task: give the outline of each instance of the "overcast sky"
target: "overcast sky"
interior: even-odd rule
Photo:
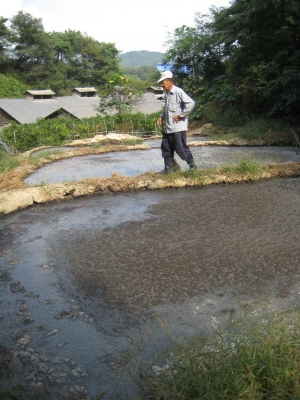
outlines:
[[[167,48],[165,46],[168,32],[173,32],[175,28],[185,25],[194,27],[194,17],[196,12],[205,13],[213,6],[220,7],[226,7],[230,6],[230,0],[113,0],[0,0],[0,16],[10,18],[20,11],[29,13],[34,17],[42,19],[45,31],[49,32],[56,31],[62,32],[69,29],[78,30],[101,42],[115,43],[117,49],[124,53],[129,51],[142,50],[165,52]]]

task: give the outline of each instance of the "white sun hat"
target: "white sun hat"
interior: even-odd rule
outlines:
[[[173,77],[173,76],[172,72],[167,70],[168,71],[165,71],[161,72],[161,75],[160,79],[156,82],[158,83],[166,79],[172,79]]]

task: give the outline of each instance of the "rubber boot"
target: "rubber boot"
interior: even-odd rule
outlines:
[[[174,172],[177,172],[181,170],[180,166],[174,158],[172,161],[172,164],[167,164],[163,170],[158,173],[160,174],[166,174]]]
[[[173,172],[177,172],[181,170],[181,168],[179,164],[177,163],[176,159],[173,159],[172,168],[171,167],[172,171]]]
[[[197,167],[193,158],[192,158],[188,160],[187,161],[187,162],[190,168],[189,167],[189,171],[193,171],[197,170]]]

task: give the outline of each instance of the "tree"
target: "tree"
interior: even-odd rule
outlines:
[[[11,24],[9,36],[11,42],[13,46],[13,56],[11,62],[15,70],[22,74],[23,82],[36,83],[48,76],[51,72],[51,67],[54,55],[52,43],[50,36],[46,33],[45,34],[41,19],[33,18],[30,14],[20,11],[11,20]]]
[[[217,35],[211,23],[213,18],[213,14],[207,16],[197,13],[195,20],[195,27],[189,27],[185,26],[175,29],[174,35],[170,37],[168,43],[172,46],[168,49],[164,58],[164,62],[171,60],[174,62],[173,72],[175,73],[177,82],[194,96],[201,94],[206,87],[210,86],[213,79],[225,73],[224,64],[222,60],[223,56],[222,47],[217,41]]]
[[[100,104],[98,109],[100,113],[104,113],[116,111],[119,113],[129,112],[141,96],[141,93],[134,90],[129,86],[129,81],[124,77],[120,75],[115,74],[110,77],[105,86],[104,89],[100,91],[99,95],[100,99]]]
[[[61,66],[57,69],[61,72],[63,69],[66,73],[66,79],[76,81],[85,86],[101,86],[105,84],[109,76],[113,73],[119,73],[119,64],[118,55],[119,53],[114,44],[100,42],[86,35],[84,35],[79,31],[69,31],[63,33],[53,32],[51,35],[54,45],[55,53],[55,62],[56,66]]]
[[[55,64],[62,64],[67,65],[72,59],[74,57],[78,54],[80,48],[78,43],[81,36],[81,31],[68,30],[63,32],[53,32],[49,34],[52,41],[53,47],[55,54]]]
[[[7,55],[6,53],[8,49],[9,44],[8,43],[7,36],[8,38],[8,32],[9,32],[5,24],[9,20],[0,16],[0,66],[2,67],[1,70],[3,71],[6,63]]]
[[[114,44],[99,42],[79,31],[71,31],[46,33],[41,20],[21,11],[11,19],[11,26],[7,33],[10,44],[11,57],[6,59],[9,72],[23,81],[28,87],[41,88],[51,87],[57,95],[70,94],[71,87],[78,86],[104,86],[110,74],[119,73],[119,53]],[[2,31],[0,26],[0,41]],[[7,32],[3,30],[3,35]]]
[[[227,58],[227,75],[236,88],[238,96],[238,101],[257,113],[259,109],[272,115],[287,116],[293,119],[299,117],[300,87],[300,3],[296,0],[236,0],[232,5],[215,15],[214,28],[221,33],[220,40],[224,46],[224,54]]]
[[[300,119],[299,109],[300,97],[300,2],[296,0],[234,0],[228,8],[211,8],[211,14],[207,17],[196,14],[195,27],[190,28],[185,26],[176,29],[169,42],[171,46],[166,53],[165,61],[174,60],[174,71],[177,81],[194,96],[198,97],[203,95],[209,101],[213,100],[223,107],[234,105],[243,112],[284,117],[294,122]]]

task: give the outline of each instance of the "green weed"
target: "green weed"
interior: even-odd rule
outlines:
[[[51,157],[51,156],[63,153],[63,150],[59,149],[48,149],[43,150],[35,152],[32,153],[30,158],[34,161],[35,160],[46,159],[50,159]]]
[[[50,160],[55,161],[52,158],[52,156],[59,155],[57,154],[63,153],[63,150],[59,150],[57,149],[53,150],[49,149],[50,150],[44,150],[40,152],[40,151],[35,154],[31,154],[30,160],[31,164],[36,165],[34,166],[39,166],[44,163],[44,160]]]
[[[20,158],[16,156],[10,156],[7,154],[2,150],[0,150],[0,174],[1,174],[5,173],[18,166],[19,164],[20,166]]]
[[[146,378],[148,399],[155,399],[190,400],[194,399],[209,400],[238,400],[299,399],[300,389],[299,371],[300,347],[300,328],[299,315],[288,319],[281,317],[277,318],[273,316],[266,323],[262,317],[261,322],[239,321],[235,322],[225,331],[215,331],[213,335],[206,337],[200,335],[187,343],[180,344],[174,349],[171,363],[156,374]]]
[[[192,178],[192,179],[203,183],[205,179],[205,175],[204,174],[205,170],[203,169],[198,169],[196,170],[189,170],[185,171],[182,173],[185,178]]]
[[[219,168],[219,171],[222,173],[241,174],[244,175],[251,174],[249,175],[254,175],[259,172],[260,172],[261,168],[261,166],[255,161],[250,158],[240,160],[236,165],[231,164],[225,165]]]
[[[232,123],[226,122],[226,118],[222,120],[222,114],[219,119],[213,120],[214,126],[209,132],[210,137],[216,140],[224,139],[228,140],[238,138],[246,140],[250,142],[257,142],[262,141],[271,145],[294,145],[294,138],[287,125],[280,121],[269,118],[245,118],[243,123],[233,118]],[[229,119],[231,118],[227,115]]]
[[[279,141],[284,139],[285,137],[292,138],[291,134],[287,126],[280,121],[267,118],[261,118],[257,119],[253,119],[248,121],[240,130],[239,137],[250,141],[253,140],[258,140]]]
[[[122,141],[124,145],[131,146],[142,144],[143,144],[143,140],[142,138],[138,138],[136,139],[126,139]]]

